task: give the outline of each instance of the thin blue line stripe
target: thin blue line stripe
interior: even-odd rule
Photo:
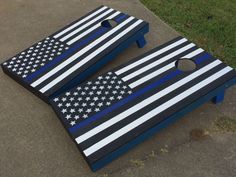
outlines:
[[[79,48],[84,46],[99,36],[103,34],[110,29],[104,27],[100,27],[97,31],[87,38],[85,40],[76,42],[70,49],[66,51],[62,54],[56,57],[56,58],[46,65],[40,68],[36,71],[30,75],[27,76],[24,80],[28,83],[32,82],[32,80],[43,72],[44,72],[50,68],[51,68],[61,61],[63,59],[77,51]],[[123,14],[115,19],[118,23],[119,22],[127,16],[127,14]]]
[[[152,89],[159,86],[169,80],[182,73],[184,73],[183,72],[179,70],[176,70],[168,74],[162,78],[148,86],[130,95],[124,99],[120,101],[98,113],[94,115],[80,123],[68,129],[72,133],[74,133],[79,129],[85,126],[90,124],[90,123],[95,121],[101,118],[105,115],[122,106],[138,97]],[[212,55],[206,54],[198,58],[197,57],[195,61],[198,65],[199,64],[210,57]]]
[[[204,61],[210,57],[211,57],[211,55],[207,53],[205,53],[194,61],[196,62],[194,63],[199,64]]]

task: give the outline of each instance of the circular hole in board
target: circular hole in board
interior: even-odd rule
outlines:
[[[118,23],[114,20],[110,19],[106,19],[108,20],[105,20],[101,22],[101,26],[108,28],[112,28],[116,26]]]
[[[195,70],[197,66],[195,62],[193,60],[186,58],[182,58],[176,61],[176,65],[177,69],[181,70],[182,71],[186,71],[184,72],[188,71],[192,71]]]

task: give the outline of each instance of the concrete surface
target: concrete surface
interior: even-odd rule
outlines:
[[[236,87],[229,89],[224,103],[217,106],[210,103],[206,104],[148,140],[99,171],[95,173],[91,171],[50,107],[0,71],[0,173],[0,177],[56,176],[60,177],[87,176],[119,177],[134,176],[163,176],[167,177],[171,176],[180,177],[190,176],[195,177],[234,177],[236,173],[236,138],[235,134],[236,106]],[[37,1],[23,0],[0,0],[0,57],[1,63],[5,60],[68,23],[102,4],[118,9],[150,22],[150,32],[147,36],[148,44],[144,49],[137,49],[135,44],[127,50],[99,73],[101,73],[142,53],[178,35],[175,31],[168,26],[136,0],[123,1],[117,0],[56,0],[52,1],[44,0]],[[218,119],[230,120],[224,127],[217,127]]]

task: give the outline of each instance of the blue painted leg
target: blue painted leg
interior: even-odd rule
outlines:
[[[225,91],[224,90],[220,92],[213,98],[213,103],[218,104],[222,102],[223,102],[224,98]]]
[[[136,42],[139,48],[143,48],[146,44],[147,43],[144,37],[145,36],[143,36],[139,38]]]

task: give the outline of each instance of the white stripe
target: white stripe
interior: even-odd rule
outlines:
[[[138,70],[137,70],[122,78],[123,81],[126,81],[131,79],[136,76],[137,76],[146,71],[156,66],[157,66],[162,63],[174,57],[191,48],[195,46],[195,44],[191,43],[192,44],[188,44],[188,45],[181,48],[161,58],[149,64],[144,67],[143,67]]]
[[[100,9],[99,9],[88,16],[82,19],[74,24],[70,26],[64,30],[53,36],[55,37],[53,38],[57,38],[69,31],[74,28],[86,21],[93,17],[104,10],[108,8],[109,7],[105,6],[103,7]]]
[[[44,93],[46,91],[65,78],[73,72],[82,66],[93,58],[104,50],[111,45],[116,41],[119,39],[131,30],[137,26],[144,21],[140,20],[139,20],[137,21],[128,27],[123,31],[106,43],[99,48],[83,59],[69,69],[65,72],[59,76],[51,82],[41,89],[40,88],[40,92]]]
[[[66,40],[74,35],[84,29],[98,20],[102,19],[102,18],[108,14],[113,11],[113,9],[109,9],[109,10],[100,15],[93,19],[89,21],[89,22],[78,28],[73,31],[60,39],[61,42],[62,40],[62,42]]]
[[[197,84],[186,90],[185,91],[166,102],[144,115],[132,122],[115,132],[103,139],[96,143],[90,147],[83,151],[86,156],[88,156],[92,154],[108,144],[125,134],[129,132],[133,129],[140,125],[149,120],[160,113],[174,105],[197,91],[206,86],[227,73],[233,69],[229,67],[226,67],[209,77]]]
[[[78,144],[93,136],[109,127],[118,122],[122,120],[136,112],[138,110],[140,110],[146,106],[157,100],[171,92],[185,84],[189,82],[195,78],[206,72],[216,66],[223,62],[219,61],[221,60],[217,60],[213,62],[196,71],[188,76],[171,85],[164,89],[149,97],[119,114],[105,122],[92,129],[84,134],[80,136],[75,139]]]
[[[133,63],[115,72],[115,74],[119,75],[139,65],[159,55],[179,45],[187,41],[187,39],[185,38],[181,39],[180,40],[173,43],[153,53]]]
[[[204,50],[201,48],[198,49],[194,51],[189,54],[188,54],[181,58],[185,59],[183,58],[187,59],[190,59],[195,56],[203,52]]]
[[[133,17],[129,17],[129,18],[120,24],[118,25],[114,28],[97,39],[93,42],[91,43],[87,46],[82,49],[78,52],[73,55],[54,68],[37,80],[30,85],[33,87],[35,87],[53,75],[66,66],[75,60],[82,55],[87,52],[100,43],[114,33],[124,26],[132,20],[135,18]]]
[[[84,32],[77,36],[71,40],[66,43],[69,45],[70,45],[77,41],[94,30],[101,26],[101,23],[100,22],[98,23]],[[117,12],[108,17],[107,18],[107,19],[111,19],[120,14],[122,12],[117,11]]]
[[[175,65],[176,61],[173,62],[165,66],[160,69],[149,74],[137,80],[130,84],[128,85],[132,88],[133,88],[153,78],[157,76],[174,67],[175,67]],[[189,59],[199,54],[205,50],[202,49],[198,49],[194,51],[183,57],[181,58],[189,58]]]
[[[137,80],[134,82],[128,85],[132,88],[133,88],[151,79],[152,78],[157,76],[174,67],[175,67],[175,62],[173,62],[161,68],[160,69],[149,74],[144,77],[143,77],[138,80]]]

